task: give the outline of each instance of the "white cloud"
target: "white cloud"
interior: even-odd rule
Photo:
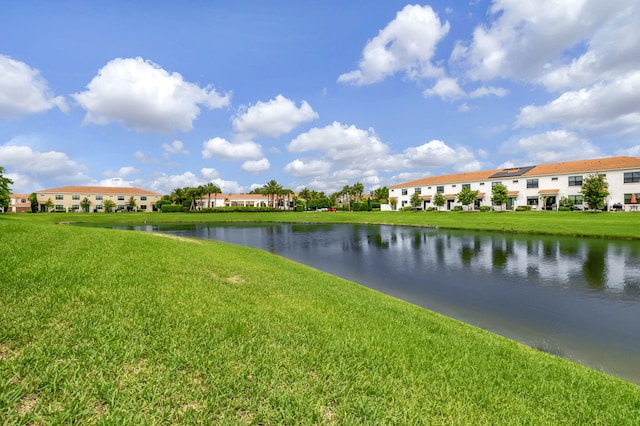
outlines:
[[[502,97],[506,96],[509,92],[507,89],[498,87],[488,86],[483,86],[469,93],[469,98],[475,98],[488,96],[493,95],[498,97]]]
[[[566,92],[554,100],[543,106],[530,105],[522,108],[515,124],[520,127],[532,127],[543,124],[552,123],[558,123],[571,128],[620,133],[640,133],[640,112],[637,107],[640,103],[640,71],[636,71],[609,83],[599,83],[589,88]]]
[[[365,162],[387,156],[390,148],[378,138],[373,129],[365,130],[359,129],[352,125],[348,126],[338,122],[334,122],[323,128],[314,128],[296,137],[288,146],[289,152],[298,152],[319,151],[324,153],[331,161],[343,164],[350,164],[356,162]]]
[[[295,103],[281,95],[277,95],[275,99],[270,100],[267,102],[258,102],[254,105],[249,107],[241,107],[241,113],[233,119],[233,126],[235,131],[248,138],[263,136],[277,137],[281,135],[289,132],[301,124],[318,118],[319,116],[306,101],[302,102],[300,108],[296,107]]]
[[[296,177],[309,177],[314,176],[327,175],[331,169],[331,165],[329,162],[321,160],[307,160],[307,161],[296,159],[285,166],[285,172]]]
[[[453,149],[441,140],[432,140],[417,147],[412,147],[408,148],[404,151],[405,163],[405,167],[438,167],[452,165],[461,165],[475,161],[473,154],[464,148]]]
[[[205,180],[211,181],[211,180],[219,177],[219,172],[214,168],[203,168],[199,171]]]
[[[431,89],[427,89],[422,92],[425,97],[438,96],[445,100],[453,100],[461,98],[466,97],[466,93],[462,90],[458,84],[456,79],[452,78],[440,78],[436,83]]]
[[[180,175],[169,175],[162,173],[154,176],[152,181],[149,185],[150,190],[165,194],[170,194],[175,188],[192,187],[196,187],[201,184],[205,183],[193,173],[188,171]]]
[[[640,145],[636,145],[634,146],[616,151],[616,155],[621,156],[629,156],[640,157]]]
[[[63,96],[54,96],[50,91],[47,83],[37,70],[23,62],[15,60],[7,56],[0,54],[0,116],[19,117],[24,115],[46,111],[56,106],[65,113],[69,109]]]
[[[129,175],[138,173],[141,171],[132,166],[124,166],[126,167],[122,167],[116,171],[108,170],[103,173],[104,177],[115,178],[123,178]]]
[[[256,160],[263,157],[262,149],[260,145],[251,141],[232,143],[220,137],[216,137],[203,143],[202,157],[206,159],[213,157],[216,157],[229,160],[235,160],[239,161],[246,160]]]
[[[29,194],[43,188],[43,187],[39,182],[38,178],[24,173],[12,173],[6,173],[5,176],[10,179],[15,183],[9,186],[12,193],[17,194]]]
[[[511,160],[515,164],[541,164],[568,161],[599,157],[603,156],[602,152],[597,147],[587,140],[575,133],[564,130],[555,130],[519,139],[514,146],[506,146],[502,147],[502,151],[508,151],[514,154],[521,152],[525,157],[522,161]]]
[[[380,33],[366,44],[358,69],[339,76],[338,81],[344,83],[352,83],[358,85],[363,85],[378,82],[399,72],[403,72],[411,78],[437,77],[442,74],[442,69],[431,63],[437,44],[449,31],[449,22],[442,24],[438,16],[430,6],[406,5],[396,16]]]
[[[200,115],[200,104],[210,109],[228,106],[230,96],[220,94],[210,87],[202,88],[195,84],[184,81],[179,73],[169,73],[158,65],[138,58],[116,58],[107,63],[89,83],[86,91],[71,95],[87,112],[84,122],[104,125],[114,121],[136,131],[147,131],[167,133],[177,130],[188,131],[192,129],[194,120]]]
[[[100,182],[92,183],[98,186],[111,187],[133,187],[134,185],[132,181],[127,181],[121,178],[117,177],[112,177],[114,178],[109,178],[98,181]]]
[[[241,168],[243,171],[251,173],[257,173],[269,170],[270,166],[270,161],[266,158],[262,158],[262,159],[255,161],[252,160],[244,162]]]
[[[611,15],[611,2],[580,0],[571,1],[541,0],[537,2],[525,2],[517,0],[494,0],[489,11],[493,20],[488,26],[480,25],[474,30],[472,43],[467,46],[461,43],[456,46],[452,55],[453,60],[464,60],[469,66],[469,76],[478,79],[489,79],[499,77],[530,78],[538,76],[550,62],[558,58],[561,54],[584,40]]]
[[[471,109],[469,105],[465,102],[466,103],[461,104],[458,109],[459,112],[467,112]]]
[[[34,150],[30,147],[26,146],[8,145],[0,146],[0,157],[9,172],[24,174],[32,177],[33,181],[39,178],[50,178],[68,182],[78,182],[89,181],[90,179],[85,173],[87,168],[69,159],[65,153],[56,151],[41,152]]]
[[[245,187],[241,185],[237,181],[233,181],[218,179],[214,179],[212,182],[221,188],[222,193],[229,194],[237,194],[245,192]]]
[[[184,148],[184,143],[178,140],[174,140],[171,144],[162,144],[162,146],[165,151],[163,156],[168,159],[172,155],[189,155],[189,151]]]

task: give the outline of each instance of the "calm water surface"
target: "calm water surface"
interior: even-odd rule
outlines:
[[[266,250],[524,343],[640,384],[640,242],[514,235],[392,226],[313,224],[198,224],[146,226],[126,228],[225,241]]]

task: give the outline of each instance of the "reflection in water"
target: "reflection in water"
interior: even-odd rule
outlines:
[[[136,229],[220,240],[267,250],[444,314],[540,348],[552,348],[553,352],[640,383],[640,372],[636,365],[640,355],[640,244],[636,242],[518,235],[386,226],[307,224],[269,225],[265,224],[215,225],[195,225],[147,226]]]

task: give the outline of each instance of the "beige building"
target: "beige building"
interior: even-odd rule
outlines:
[[[31,212],[31,205],[29,199],[30,194],[10,194],[10,203],[8,207],[7,211],[16,213]]]
[[[105,201],[110,200],[115,204],[115,210],[120,211],[128,211],[131,196],[135,200],[136,206],[135,211],[156,211],[155,203],[161,199],[161,194],[139,188],[123,187],[77,186],[67,186],[63,187],[36,191],[39,206],[38,210],[42,212],[47,211],[46,204],[49,199],[53,204],[51,211],[80,212],[78,211],[97,212],[106,212],[104,205]],[[89,203],[88,207],[83,207],[85,198]]]

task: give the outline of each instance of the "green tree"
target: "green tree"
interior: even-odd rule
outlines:
[[[271,180],[265,184],[262,188],[264,193],[268,198],[268,207],[274,207],[275,205],[276,198],[280,193],[282,186],[275,180]]]
[[[355,202],[357,203],[361,202],[361,198],[363,193],[365,189],[364,185],[360,182],[356,182],[355,184],[351,186],[351,192],[355,198]]]
[[[37,196],[38,195],[34,192],[35,193],[31,193],[28,199],[29,199],[32,213],[37,213],[38,211],[39,204]]]
[[[50,197],[45,204],[45,208],[47,212],[49,212],[54,208],[54,204]]]
[[[441,192],[437,192],[433,198],[433,204],[439,209],[445,205],[446,201],[445,197],[444,196]]]
[[[589,209],[594,211],[603,208],[605,198],[609,196],[608,184],[604,175],[600,174],[593,174],[584,178],[581,192],[584,198],[584,201]]]
[[[385,187],[378,188],[372,191],[371,193],[372,197],[375,201],[380,202],[387,201],[389,197],[389,191],[388,187],[384,186]]]
[[[11,192],[10,185],[15,184],[12,180],[4,176],[5,171],[3,167],[0,166],[0,207],[2,211],[6,211],[10,203],[10,196]]]
[[[127,210],[129,211],[133,211],[137,209],[137,204],[135,199],[134,196],[131,196],[128,201],[127,206]]]
[[[116,203],[114,201],[110,200],[105,200],[104,202],[104,206],[105,212],[110,212],[114,211],[116,207]]]
[[[305,203],[305,212],[308,208],[308,205],[309,201],[311,198],[311,192],[308,188],[304,187],[303,189],[299,191],[299,195],[300,199],[304,199]]]
[[[507,202],[508,200],[508,190],[506,186],[502,184],[497,184],[492,187],[492,195],[491,200],[494,205],[500,206],[502,211],[503,207]]]
[[[214,194],[214,205],[216,204],[217,200],[217,194],[221,193],[221,190],[219,186],[211,182],[208,182],[204,187],[205,192],[208,194],[208,207],[212,207],[211,202],[211,194]]]
[[[89,212],[90,207],[91,205],[91,201],[87,198],[89,197],[84,197],[80,204],[83,212]]]
[[[477,190],[472,190],[468,187],[463,187],[461,191],[457,195],[457,200],[464,206],[466,206],[466,211],[471,211],[470,205],[474,203],[477,198],[479,191]]]
[[[411,197],[410,200],[411,205],[415,208],[419,207],[422,203],[422,200],[419,193],[418,192],[414,192]]]
[[[168,204],[172,204],[171,197],[170,195],[164,195],[161,199],[156,202],[155,205],[156,210],[160,211],[162,210],[162,206]]]

